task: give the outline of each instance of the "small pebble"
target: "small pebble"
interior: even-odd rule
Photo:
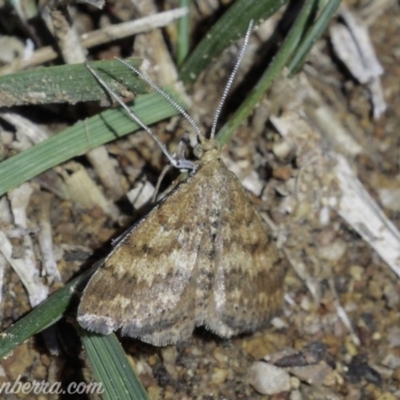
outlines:
[[[290,153],[292,151],[291,147],[287,141],[281,141],[274,144],[272,150],[275,155],[276,156],[280,159],[282,160],[286,158]]]
[[[164,366],[167,371],[171,376],[174,380],[178,378],[178,376],[176,368],[176,361],[178,354],[176,347],[177,346],[168,346],[166,347],[161,349],[161,353],[163,361]]]
[[[261,394],[271,395],[290,390],[290,377],[288,373],[284,370],[273,365],[263,362],[256,362],[250,367],[249,374],[250,385],[251,384],[255,390]]]
[[[321,259],[329,261],[337,261],[341,258],[342,258],[345,253],[347,249],[347,245],[343,240],[339,239],[338,239],[325,246],[320,246],[318,249],[318,254],[321,258]]]
[[[277,167],[273,169],[273,177],[280,180],[284,181],[288,180],[291,176],[293,171],[292,167],[288,166],[277,166]]]
[[[397,381],[400,382],[400,368],[396,368],[393,373],[392,378]]]
[[[147,389],[147,391],[148,395],[151,400],[157,400],[161,399],[161,397],[162,389],[158,386],[149,386]]]
[[[384,392],[386,393],[382,393],[377,399],[378,400],[394,400],[399,399],[392,394],[388,392]]]
[[[308,366],[292,367],[290,370],[291,373],[302,381],[314,385],[321,385],[324,381],[327,376],[332,372],[332,368],[323,361],[322,361],[317,364],[307,365]]]
[[[213,373],[211,379],[214,384],[218,385],[224,383],[226,379],[228,374],[228,369],[214,368]]]
[[[290,400],[303,400],[303,398],[299,390],[295,390],[291,392],[290,396]]]

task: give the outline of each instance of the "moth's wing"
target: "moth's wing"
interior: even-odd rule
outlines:
[[[282,282],[286,268],[281,259],[275,244],[272,240],[271,235],[259,216],[236,176],[224,166],[220,186],[226,190],[221,194],[224,198],[223,206],[220,211],[219,222],[215,239],[215,269],[214,286],[212,290],[212,298],[209,303],[208,316],[206,326],[212,331],[223,337],[227,337],[244,332],[250,332],[265,326],[274,312],[281,306],[282,298]]]
[[[91,279],[83,293],[78,312],[78,321],[82,327],[106,335],[122,327],[122,335],[132,336],[155,345],[164,345],[177,342],[191,335],[195,325],[195,276],[193,272],[196,268],[198,250],[202,239],[204,221],[199,217],[198,208],[199,204],[207,205],[208,201],[202,187],[196,184],[197,173],[173,192],[134,227],[131,231],[118,245]]]

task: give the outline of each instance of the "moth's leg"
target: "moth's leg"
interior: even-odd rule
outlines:
[[[189,133],[185,133],[181,139],[180,140],[176,151],[173,155],[173,157],[177,162],[178,163],[181,161],[185,161],[186,159],[185,157],[187,148],[192,146],[190,145],[191,138]],[[172,165],[168,165],[163,168],[163,169],[157,181],[156,187],[154,193],[152,197],[152,204],[156,201],[159,191],[161,183],[164,178],[166,174],[170,169]]]
[[[168,171],[169,171],[171,167],[168,163],[163,169],[157,181],[157,182],[151,201],[153,203],[155,203],[158,195],[161,183],[165,176]]]

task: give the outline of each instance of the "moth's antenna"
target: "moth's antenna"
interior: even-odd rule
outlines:
[[[250,35],[254,24],[254,20],[251,20],[249,24],[245,35],[243,44],[233,70],[228,80],[215,113],[210,135],[210,138],[214,138],[217,126],[218,120],[220,116],[224,103],[234,80],[236,75],[239,68],[248,44]]]
[[[168,101],[179,113],[183,115],[190,124],[196,133],[199,139],[203,136],[199,127],[196,122],[191,116],[190,114],[185,111],[181,104],[180,104],[174,99],[166,92],[162,89],[147,75],[135,67],[131,65],[124,60],[116,57],[116,59],[125,65],[132,70],[143,80],[149,85],[158,93]]]
[[[180,169],[187,170],[191,170],[195,169],[195,165],[192,161],[184,159],[176,159],[170,154],[165,146],[151,130],[149,127],[144,124],[136,114],[131,111],[116,93],[111,90],[111,89],[103,79],[87,64],[85,65],[91,73],[113,98],[121,105],[131,118],[133,120],[141,127],[154,139],[170,162],[175,168]],[[129,64],[126,65],[130,66]]]

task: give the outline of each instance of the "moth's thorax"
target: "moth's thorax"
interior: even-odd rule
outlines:
[[[217,159],[220,158],[220,151],[218,143],[214,138],[207,139],[203,138],[201,145],[202,147],[203,153],[200,159],[201,159],[201,163],[204,164]]]

